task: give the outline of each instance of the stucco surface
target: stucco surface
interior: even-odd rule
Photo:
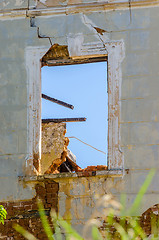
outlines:
[[[42,48],[49,49],[51,45],[49,39],[44,37],[50,37],[52,44],[57,43],[61,45],[69,45],[67,49],[71,50],[73,40],[78,48],[73,48],[73,53],[78,55],[81,45],[96,42],[101,43],[106,42],[123,41],[125,47],[124,51],[125,55],[121,64],[122,81],[120,99],[119,98],[120,108],[119,128],[120,130],[120,151],[122,151],[124,156],[124,169],[130,169],[122,178],[120,177],[116,178],[112,177],[65,178],[56,180],[59,184],[59,210],[61,215],[71,219],[74,225],[82,223],[89,218],[94,206],[94,200],[93,196],[98,193],[102,195],[111,191],[118,199],[122,191],[126,193],[128,205],[131,204],[150,169],[152,167],[157,169],[155,177],[143,201],[141,212],[148,208],[159,201],[158,183],[159,135],[159,94],[158,96],[159,83],[158,79],[159,75],[158,67],[159,49],[158,15],[159,7],[153,5],[145,8],[131,8],[131,16],[129,8],[111,10],[107,11],[106,9],[99,12],[84,12],[82,9],[80,13],[59,14],[55,11],[53,15],[45,16],[36,16],[32,19],[27,16],[10,18],[8,19],[0,18],[0,96],[0,178],[1,200],[16,200],[31,199],[35,194],[33,183],[22,185],[24,184],[18,181],[18,176],[25,175],[26,160],[28,156],[28,131],[29,127],[28,116],[28,66],[26,63],[26,51],[28,47]],[[10,9],[27,7],[26,1],[16,1],[17,6],[11,0],[6,6],[2,0],[0,7]],[[94,27],[102,29],[105,31],[103,35],[97,32]],[[40,38],[38,37],[37,28],[39,28]]]

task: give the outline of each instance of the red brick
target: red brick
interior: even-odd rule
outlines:
[[[57,210],[58,206],[58,188],[59,190],[58,184],[50,180],[49,182],[45,180],[45,188],[39,184],[36,185],[35,189],[36,189],[37,196],[28,201],[10,202],[0,203],[4,206],[8,213],[7,215],[7,219],[13,218],[19,216],[19,215],[23,216],[27,214],[28,210],[38,210],[38,208],[36,202],[37,197],[38,196],[42,199],[45,208],[53,208]],[[26,218],[22,218],[13,220],[5,220],[5,222],[4,226],[0,224],[0,231],[4,236],[3,240],[15,239],[19,240],[23,239],[24,240],[24,238],[12,228],[13,223],[18,223],[30,232],[31,232],[37,237],[39,234],[39,239],[44,239],[42,240],[48,239],[44,233],[40,218],[34,217],[30,219]],[[4,237],[7,235],[8,238]]]

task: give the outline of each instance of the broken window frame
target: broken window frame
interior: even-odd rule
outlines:
[[[107,73],[108,91],[108,159],[108,170],[123,170],[124,164],[124,159],[123,154],[120,147],[120,99],[121,87],[122,75],[121,64],[123,60],[124,56],[124,45],[122,41],[111,42],[105,42],[105,44],[101,44],[100,42],[87,44],[81,46],[81,51],[76,54],[69,52],[70,55],[68,60],[62,59],[58,59],[52,60],[52,66],[61,65],[82,63],[99,61],[97,62],[105,61],[107,57],[108,67]],[[26,62],[28,78],[28,134],[26,164],[26,175],[31,175],[40,174],[40,169],[35,169],[34,165],[40,165],[41,153],[41,59],[49,49],[45,47],[41,47],[28,47],[26,50]],[[69,50],[73,46],[68,46]]]

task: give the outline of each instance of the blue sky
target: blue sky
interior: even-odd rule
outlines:
[[[74,136],[102,151],[107,152],[107,111],[108,113],[107,104],[107,62],[102,62],[100,63],[94,63],[74,65],[46,67],[42,67],[42,93],[52,97],[71,104],[74,105],[74,109],[72,110],[56,104],[46,100],[42,99],[42,118],[55,118],[78,117],[85,117],[87,118],[86,122],[78,122],[66,123],[67,132],[66,136]],[[78,165],[83,168],[92,165],[106,165],[107,160],[107,156],[102,153],[95,150],[74,139],[70,139],[70,143],[68,147],[76,156]]]

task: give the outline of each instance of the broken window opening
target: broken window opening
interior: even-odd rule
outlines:
[[[121,171],[124,167],[124,155],[121,146],[121,136],[120,117],[121,107],[120,103],[121,97],[122,69],[122,62],[125,56],[124,42],[122,41],[116,41],[106,42],[104,46],[99,42],[91,43],[82,45],[80,54],[77,51],[77,56],[73,57],[73,53],[70,47],[73,43],[70,43],[66,46],[56,44],[52,45],[50,49],[46,47],[28,47],[26,50],[26,61],[28,72],[28,100],[27,98],[28,106],[28,115],[27,119],[28,125],[28,138],[27,145],[26,166],[25,175],[43,174],[40,168],[42,162],[41,157],[41,86],[41,66],[52,66],[87,63],[108,61],[108,98],[108,146],[108,171],[120,169]],[[76,49],[73,41],[74,50]],[[69,49],[69,54],[67,49]]]
[[[107,169],[107,131],[108,108],[107,85],[107,61],[101,62],[85,64],[59,66],[46,66],[42,67],[42,125],[42,146],[41,169],[41,173],[78,172],[86,170],[91,171]],[[75,122],[79,119],[84,119],[86,117],[87,121]],[[61,119],[69,119],[67,123],[64,121],[54,121]],[[62,107],[59,102],[65,102]],[[65,103],[69,105],[64,107]],[[69,109],[68,106],[74,106]],[[72,119],[76,119],[74,123]]]

